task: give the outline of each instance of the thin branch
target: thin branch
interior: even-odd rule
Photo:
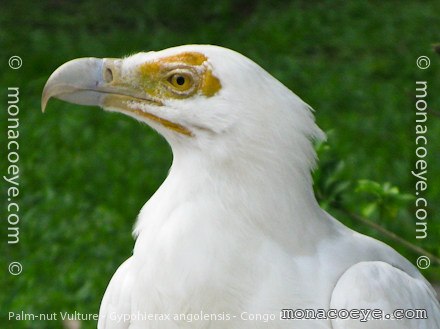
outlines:
[[[392,240],[396,242],[401,244],[416,253],[427,256],[432,261],[440,265],[440,258],[436,256],[424,249],[400,237],[394,233],[375,223],[359,215],[340,208],[337,209],[341,211],[346,215],[355,220],[365,225],[370,227]]]
[[[435,110],[433,110],[429,108],[427,109],[428,113],[429,113],[435,116],[440,118],[440,112]]]

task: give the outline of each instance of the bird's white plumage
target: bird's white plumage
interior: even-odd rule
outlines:
[[[362,322],[358,320],[346,320],[336,319],[332,321],[333,329],[368,329],[385,328],[390,329],[413,328],[423,329],[440,328],[440,320],[438,304],[433,293],[423,280],[412,277],[402,270],[384,262],[377,261],[373,262],[360,262],[350,267],[341,277],[333,290],[330,307],[336,309],[342,309],[379,310],[384,313],[376,319],[370,317],[369,321]],[[404,312],[408,312],[407,318],[403,318]],[[424,319],[425,315],[429,319]]]
[[[102,301],[99,316],[100,326],[104,328],[119,329],[127,329],[130,325],[130,319],[125,318],[124,315],[130,315],[132,306],[131,303],[132,292],[136,285],[135,280],[136,276],[132,264],[132,258],[130,257],[121,265],[113,276],[110,282]]]
[[[400,290],[413,290],[417,299],[411,305],[430,305],[438,317],[438,306],[430,294],[428,285],[413,266],[388,246],[350,231],[319,208],[312,193],[310,170],[314,163],[314,153],[310,140],[324,136],[315,124],[309,107],[279,82],[251,61],[236,53],[216,47],[188,46],[137,57],[133,61],[144,61],[151,56],[166,56],[186,51],[199,51],[207,56],[215,74],[222,81],[222,90],[211,100],[200,98],[176,106],[167,118],[190,125],[204,125],[206,130],[197,131],[195,139],[183,142],[157,126],[173,147],[174,159],[168,178],[154,196],[142,209],[136,227],[137,240],[134,251],[132,272],[136,273],[135,284],[131,292],[131,312],[186,314],[204,312],[210,314],[232,314],[237,317],[227,321],[201,321],[190,323],[179,321],[166,324],[166,328],[331,328],[330,320],[278,320],[281,308],[318,308],[329,309],[332,305],[349,307],[351,303],[339,304],[357,286],[358,290],[357,301],[367,295],[368,283],[353,279],[354,271],[344,272],[361,261],[385,261],[407,272],[407,286],[399,285]],[[242,320],[242,312],[253,314],[275,314],[277,319],[271,322]],[[133,320],[130,328],[161,328],[161,321],[145,322]],[[392,306],[395,300],[394,287],[377,293]],[[382,282],[385,286],[401,280],[397,277],[392,280],[394,267],[380,269],[388,279]],[[389,323],[375,323],[375,329],[389,328]],[[413,324],[399,323],[400,328],[415,328]],[[332,291],[338,281],[337,290]]]
[[[120,75],[135,76],[140,65],[183,53],[194,52],[206,57],[209,68],[221,84],[221,89],[212,97],[197,95],[191,98],[163,100],[164,106],[158,107],[135,101],[130,103],[133,107],[188,128],[193,136],[182,136],[157,122],[140,118],[134,113],[128,114],[149,124],[163,135],[172,147],[174,158],[168,177],[140,212],[134,232],[137,239],[132,257],[121,266],[110,283],[102,303],[99,329],[204,328],[245,329],[250,328],[340,329],[359,328],[391,329],[394,325],[402,329],[439,329],[440,310],[430,285],[412,264],[387,245],[348,229],[320,208],[314,196],[310,172],[315,164],[315,155],[311,140],[325,137],[316,125],[310,107],[283,85],[251,60],[231,50],[215,46],[189,45],[156,52],[142,53],[122,59]],[[368,306],[391,310],[400,306],[429,309],[430,319],[423,321],[379,322],[351,323],[326,320],[280,320],[280,309],[305,309],[354,308]],[[151,319],[146,322],[140,314],[200,314],[200,312],[220,318],[197,321]],[[277,318],[268,322],[248,320],[250,314],[273,314]],[[110,320],[117,314],[129,314],[134,317],[123,324]],[[118,111],[118,107],[105,109]]]

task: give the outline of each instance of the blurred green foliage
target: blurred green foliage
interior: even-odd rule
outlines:
[[[6,245],[6,220],[2,225],[0,303],[2,328],[61,328],[60,322],[7,322],[8,311],[42,313],[62,311],[96,313],[109,280],[116,269],[130,254],[133,244],[130,232],[138,211],[166,177],[172,156],[166,143],[150,129],[126,117],[55,101],[51,102],[45,115],[40,112],[40,96],[44,83],[53,70],[70,59],[86,56],[117,57],[145,50],[154,50],[187,43],[210,43],[232,48],[255,60],[315,108],[318,123],[324,130],[333,130],[321,156],[320,169],[315,173],[317,195],[325,208],[350,227],[389,243],[413,262],[418,256],[367,227],[363,227],[338,211],[336,205],[367,216],[389,230],[436,255],[440,253],[439,239],[440,225],[438,220],[440,192],[439,170],[440,122],[438,117],[430,116],[428,126],[429,238],[415,241],[414,205],[408,196],[414,194],[414,180],[410,173],[414,165],[415,80],[422,79],[429,81],[429,105],[434,110],[439,110],[440,100],[434,92],[440,90],[439,57],[432,50],[432,44],[439,41],[440,3],[436,1],[352,1],[238,1],[220,0],[215,2],[156,0],[108,1],[1,1],[0,8],[0,80],[2,85],[0,118],[2,158],[0,164],[2,175],[6,172],[6,86],[20,86],[20,245]],[[7,263],[19,259],[24,265],[23,273],[15,278],[6,272]],[[419,55],[431,56],[431,68],[422,72],[414,63]],[[24,64],[20,70],[11,70],[6,65],[11,55],[21,55]],[[440,280],[439,268],[434,266],[423,273],[432,280]],[[85,322],[83,328],[95,328],[95,322]],[[6,199],[6,185],[2,184],[2,201]],[[2,202],[2,219],[6,218],[5,202]]]
[[[398,187],[391,185],[388,181],[382,184],[372,181],[366,179],[358,180],[358,185],[355,191],[364,193],[370,195],[370,200],[366,203],[362,205],[360,211],[362,215],[368,218],[373,216],[376,213],[378,213],[379,219],[383,220],[387,218],[392,219],[398,219],[399,210],[407,205],[409,201],[413,201],[417,198],[410,194],[401,193]]]

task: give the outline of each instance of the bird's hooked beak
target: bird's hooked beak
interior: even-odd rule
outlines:
[[[70,61],[61,66],[51,75],[46,84],[43,91],[41,103],[43,113],[50,98],[54,97],[66,101],[82,105],[101,105],[103,93],[100,90],[104,91],[105,87],[103,71],[104,60],[96,58],[83,58]]]
[[[187,128],[148,112],[143,108],[136,108],[136,104],[146,104],[149,106],[160,107],[164,105],[161,100],[145,92],[141,85],[134,75],[122,74],[122,60],[106,58],[102,59],[96,58],[82,58],[72,60],[64,64],[54,71],[49,78],[44,88],[41,103],[43,113],[50,98],[54,97],[75,104],[91,106],[98,106],[129,115],[133,117],[145,119],[147,121],[153,121],[181,134],[191,136],[192,134]]]

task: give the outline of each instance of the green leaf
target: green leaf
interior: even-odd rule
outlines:
[[[368,204],[362,208],[361,212],[363,216],[370,219],[373,214],[378,208],[378,207],[377,203],[370,203]]]

